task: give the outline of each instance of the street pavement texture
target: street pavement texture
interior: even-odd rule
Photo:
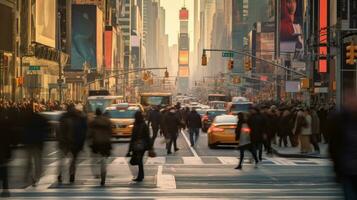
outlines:
[[[113,149],[112,154],[108,161],[108,174],[105,188],[99,186],[100,181],[93,173],[92,168],[98,166],[96,158],[92,159],[89,149],[84,150],[78,159],[76,179],[74,184],[68,184],[69,177],[64,175],[64,183],[60,185],[57,182],[57,170],[59,153],[55,142],[47,142],[44,153],[43,166],[44,170],[42,178],[36,187],[32,187],[28,181],[24,181],[25,171],[26,154],[22,148],[18,148],[14,153],[14,159],[9,163],[10,169],[10,185],[11,199],[208,199],[212,198],[217,199],[343,199],[340,186],[335,183],[334,175],[331,162],[327,159],[311,158],[286,158],[265,155],[261,164],[256,169],[252,163],[250,153],[246,151],[246,158],[244,162],[243,170],[235,170],[239,157],[239,151],[234,147],[223,147],[215,149],[209,149],[207,145],[207,133],[201,133],[198,144],[194,147],[189,146],[188,133],[182,132],[178,140],[179,151],[171,155],[166,155],[165,145],[162,137],[158,137],[155,144],[156,158],[145,158],[145,178],[143,182],[137,183],[130,181],[137,173],[137,168],[129,165],[126,156],[128,145],[128,139],[113,140]]]

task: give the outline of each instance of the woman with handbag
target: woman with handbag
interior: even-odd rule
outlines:
[[[247,117],[246,115],[242,113],[238,113],[238,121],[235,133],[236,133],[236,138],[237,142],[239,139],[239,145],[238,147],[240,151],[240,158],[238,166],[234,169],[238,169],[241,170],[244,159],[244,152],[248,149],[251,153],[255,161],[255,167],[257,167],[259,162],[257,156],[256,151],[254,147],[251,142],[251,131],[248,125],[247,121]]]
[[[130,165],[138,165],[139,170],[138,175],[133,181],[137,182],[141,182],[144,178],[144,174],[143,157],[146,151],[149,150],[149,156],[154,157],[154,153],[152,149],[152,141],[150,137],[150,135],[149,128],[145,122],[143,117],[142,112],[139,111],[135,113],[135,120],[130,142],[128,154],[131,155]]]

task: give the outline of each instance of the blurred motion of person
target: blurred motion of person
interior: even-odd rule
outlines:
[[[251,142],[253,146],[254,144],[254,150],[258,152],[258,158],[261,162],[262,160],[263,148],[264,136],[266,129],[266,118],[261,114],[259,109],[255,107],[254,107],[249,110],[249,112],[250,116],[247,121],[249,128],[250,126],[251,132]]]
[[[112,124],[109,118],[103,115],[101,109],[97,108],[95,113],[96,115],[94,119],[89,123],[88,135],[90,147],[93,153],[94,154],[92,158],[93,164],[92,170],[94,175],[99,171],[96,167],[98,157],[100,161],[100,174],[101,180],[100,185],[103,186],[105,185],[106,176],[107,172],[107,160],[111,153],[112,145],[111,147],[112,128]]]
[[[23,140],[28,157],[27,166],[25,175],[28,176],[25,178],[31,178],[32,187],[36,185],[40,179],[42,172],[42,155],[45,138],[49,135],[50,129],[49,123],[44,117],[40,115],[41,109],[40,105],[36,103],[33,103],[29,106],[32,106],[26,114],[26,118],[24,136]]]
[[[156,106],[150,111],[149,115],[148,122],[149,127],[151,124],[152,132],[152,136],[153,144],[155,144],[155,140],[157,136],[158,132],[160,128],[161,114],[159,110],[158,106]]]
[[[176,112],[178,111],[173,107],[171,108],[170,108],[168,113],[167,113],[165,117],[165,121],[166,129],[167,133],[165,137],[167,140],[167,147],[166,147],[168,156],[169,154],[172,154],[171,148],[172,150],[172,145],[174,146],[174,150],[175,152],[179,150],[179,149],[177,146],[177,140],[179,132],[179,130],[182,124],[181,123],[180,119],[178,118]]]
[[[356,89],[352,87],[347,89],[343,91],[344,94],[343,107],[340,111],[329,116],[327,120],[327,133],[329,136],[329,150],[331,158],[334,163],[334,168],[336,175],[337,181],[341,183],[344,189],[345,199],[349,200],[353,200],[357,199],[357,122],[357,98]]]
[[[198,140],[199,136],[200,129],[202,128],[202,124],[200,115],[197,112],[193,107],[187,118],[186,124],[189,131],[191,147],[194,147]]]
[[[239,145],[238,147],[240,151],[240,158],[238,166],[234,169],[242,169],[243,165],[244,157],[244,153],[247,149],[248,150],[250,151],[255,161],[255,165],[257,168],[258,161],[259,163],[257,156],[255,148],[252,144],[251,141],[251,130],[248,125],[247,120],[247,116],[244,114],[240,112],[239,114],[238,112],[238,119],[237,126],[235,132],[236,136],[235,140],[239,141]]]
[[[131,156],[130,164],[133,165],[138,165],[138,173],[137,177],[133,179],[133,181],[138,182],[139,182],[143,181],[144,177],[144,170],[143,157],[146,151],[148,150],[152,150],[152,148],[153,144],[151,139],[150,136],[149,128],[145,122],[143,117],[142,112],[139,111],[135,113],[135,120],[128,151]]]
[[[60,122],[60,128],[58,136],[58,143],[61,154],[58,179],[58,183],[62,183],[62,174],[64,158],[71,155],[71,161],[69,170],[70,178],[70,183],[73,183],[75,181],[76,165],[77,158],[79,153],[83,148],[85,141],[87,130],[87,120],[86,116],[82,113],[75,109],[75,104],[69,104],[67,108],[67,112],[61,117]]]
[[[310,137],[311,144],[312,144],[316,153],[320,153],[320,148],[318,143],[319,139],[320,129],[320,121],[317,112],[316,113],[315,109],[310,109],[311,120],[311,131],[312,133]]]

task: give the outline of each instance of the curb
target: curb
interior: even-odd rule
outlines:
[[[281,153],[273,147],[272,148],[273,153],[281,157],[292,158],[312,158],[325,159],[330,157],[326,156],[315,154],[304,154],[294,153],[296,154],[292,153]]]

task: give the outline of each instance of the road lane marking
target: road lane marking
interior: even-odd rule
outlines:
[[[166,162],[166,157],[157,157],[151,158],[153,157],[148,157],[145,164],[148,165],[164,165]]]
[[[114,160],[109,164],[122,165],[127,165],[128,163],[126,157],[117,157],[118,158],[114,158],[116,159]]]
[[[163,167],[161,164],[158,168],[157,177],[157,187],[163,189],[176,189],[176,184],[175,177],[173,175],[165,174],[162,173],[163,169]]]
[[[202,165],[203,163],[203,162],[200,157],[182,157],[183,160],[185,165]]]
[[[48,154],[48,156],[51,156],[57,153],[58,153],[58,151],[54,151],[54,152]]]
[[[196,151],[193,147],[192,148],[189,140],[185,134],[185,133],[182,129],[181,132],[183,136],[191,151],[194,156],[195,157],[199,158],[199,157]]]
[[[234,165],[238,164],[238,159],[235,157],[217,157],[220,162],[225,165]]]

